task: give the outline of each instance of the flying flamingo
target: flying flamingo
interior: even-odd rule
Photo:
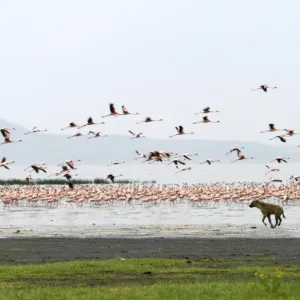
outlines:
[[[240,148],[241,149],[244,149],[244,147],[238,148],[239,147],[234,147],[230,149],[230,151],[225,154],[228,155],[230,153],[232,153],[236,151],[238,156],[241,152]]]
[[[146,137],[141,135],[144,133],[141,133],[137,134],[129,130],[128,132],[132,134],[130,135],[134,136],[130,139],[144,138]]]
[[[198,163],[201,164],[209,163],[208,164],[210,165],[215,162],[220,162],[220,160],[213,160],[210,158],[209,158],[203,162]]]
[[[299,135],[300,133],[295,133],[294,130],[290,129],[284,129],[284,131],[288,132],[282,136],[288,136]]]
[[[273,123],[269,124],[268,123],[269,129],[268,130],[262,131],[261,132],[261,133],[270,132],[281,131],[283,130],[280,130],[276,129],[275,124],[271,124]]]
[[[283,137],[286,135],[279,135],[277,136],[276,136],[270,139],[271,140],[276,139],[274,138],[279,138],[281,142],[282,142],[286,143],[286,139]]]
[[[79,132],[71,136],[67,137],[69,139],[74,137],[78,137],[83,136],[83,134]]]
[[[257,88],[251,90],[253,91],[262,89],[260,90],[264,90],[262,91],[267,92],[268,89],[277,89],[277,87],[276,86],[272,87],[269,86],[265,84],[261,85]]]
[[[121,115],[139,115],[138,111],[137,113],[130,113],[128,110],[126,106],[122,105],[122,110],[123,114]]]
[[[116,162],[111,162],[111,163],[106,166],[108,167],[114,165],[124,164],[126,162],[124,161],[120,162],[114,161]]]
[[[197,153],[193,154],[187,153],[180,154],[180,155],[176,153],[175,155],[177,155],[176,159],[177,158],[183,157],[185,160],[191,160],[190,156],[191,157],[192,156],[196,156],[199,154]]]
[[[13,142],[10,138],[10,134],[8,134],[5,136],[4,143],[3,141],[0,145],[5,144],[14,143],[18,142],[22,142],[22,140],[14,141]]]
[[[275,168],[272,168],[267,165],[266,166],[268,169],[268,173],[267,171],[266,175],[270,172],[279,172],[279,169]]]
[[[173,163],[175,164],[176,168],[179,168],[178,165],[179,164],[185,165],[187,163],[182,162],[181,160],[175,159],[173,160],[169,163],[169,165]]]
[[[101,135],[101,132],[99,132],[89,131],[88,135],[92,134],[93,136],[92,137],[88,137],[88,139],[96,138],[103,137],[107,137],[107,135]]]
[[[15,163],[15,161],[8,162],[6,161],[6,157],[3,157],[1,163],[0,162],[0,167],[3,167],[9,170],[9,169],[8,165],[11,164]]]
[[[46,168],[46,167],[41,166],[45,164],[40,165],[36,164],[33,164],[31,165],[27,168],[23,170],[25,171],[30,168],[31,168],[37,173],[39,173],[40,170],[44,172],[45,173],[47,173]]]
[[[69,126],[66,127],[61,129],[62,130],[64,130],[70,128],[76,128],[74,127],[78,128],[79,127],[75,122],[71,122],[70,121]]]
[[[202,119],[202,121],[194,122],[193,123],[193,124],[204,123],[220,123],[220,121],[213,121],[209,120],[208,116],[204,116]]]
[[[177,174],[181,172],[190,170],[193,168],[189,167],[188,168],[184,168],[180,169],[176,172],[173,174]]]
[[[81,160],[76,160],[74,161],[70,159],[70,160],[65,161],[65,162],[58,165],[58,166],[62,166],[64,163],[68,165],[71,169],[76,169],[74,165],[74,162],[81,162]]]
[[[71,180],[72,179],[72,175],[68,172],[66,173],[61,177],[65,177],[67,180]],[[74,174],[73,176],[78,176],[78,174]]]
[[[68,167],[63,165],[60,171],[56,172],[55,173],[48,176],[49,177],[53,176],[53,175],[57,176],[61,174],[69,171],[69,168]]]
[[[170,137],[170,138],[174,137],[178,135],[190,134],[194,134],[193,132],[187,133],[184,132],[184,130],[183,126],[180,125],[177,127],[174,128],[177,130],[177,133],[171,136]]]
[[[282,182],[282,180],[281,179],[277,179],[272,177],[268,179],[270,180],[268,181],[273,182]]]
[[[108,174],[110,175],[106,175],[108,176],[104,179],[107,180],[105,179],[110,179],[113,184],[115,182],[115,178],[118,177],[124,176],[122,174],[116,175]]]
[[[202,114],[214,113],[218,113],[219,111],[218,110],[212,111],[211,111],[210,107],[207,107],[203,108],[202,112],[196,113],[195,114],[195,115]]]
[[[117,112],[116,111],[115,107],[113,103],[110,103],[109,105],[110,113],[106,115],[102,116],[102,118],[108,117],[111,116],[117,116],[121,114]]]
[[[233,162],[243,160],[250,159],[254,159],[254,157],[248,157],[250,158],[245,157],[241,152],[238,156],[239,158],[231,162]]]
[[[45,132],[49,130],[45,129],[43,130],[38,129],[35,125],[35,127],[33,127],[32,131],[30,131],[23,134],[27,135],[32,133]]]
[[[282,161],[286,163],[287,163],[287,160],[291,158],[278,157],[276,158],[270,162],[278,161],[276,162],[281,163]]]
[[[98,125],[105,124],[105,122],[96,123],[94,122],[92,117],[89,117],[86,124],[83,125],[78,127],[78,129],[80,129],[86,126]]]
[[[149,117],[146,117],[144,121],[138,122],[136,124],[146,123],[155,122],[163,121],[163,119],[153,119]]]
[[[15,130],[15,128],[10,128],[12,129],[6,128],[1,128],[0,130],[2,135],[4,138],[8,135],[9,135],[11,130]]]
[[[147,158],[146,154],[140,154],[137,150],[135,151],[139,157],[135,158],[135,160],[137,160],[141,158],[143,158],[147,159]]]

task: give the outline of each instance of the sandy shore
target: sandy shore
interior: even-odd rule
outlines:
[[[141,238],[86,238],[82,239],[72,238],[9,238],[0,240],[0,264],[18,264],[52,262],[89,259],[109,259],[118,257],[129,258],[177,258],[188,259],[207,258],[226,259],[230,260],[236,258],[254,260],[257,255],[263,255],[276,258],[277,263],[297,264],[300,258],[300,239],[206,239],[184,238],[149,238],[145,239]]]

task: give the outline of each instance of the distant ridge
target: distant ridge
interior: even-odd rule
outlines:
[[[17,129],[12,132],[12,139],[23,139],[22,143],[3,145],[0,146],[0,157],[5,156],[10,160],[15,160],[18,165],[27,165],[44,161],[48,164],[56,164],[62,162],[67,159],[81,159],[85,165],[94,164],[106,164],[114,160],[124,160],[126,163],[135,162],[136,155],[135,150],[145,153],[155,150],[165,150],[180,154],[185,152],[194,153],[198,153],[197,160],[204,160],[208,157],[215,159],[220,159],[222,163],[227,163],[235,159],[236,154],[225,155],[233,146],[240,146],[244,147],[243,153],[247,156],[252,156],[257,158],[250,163],[267,163],[274,158],[278,156],[292,156],[291,162],[300,162],[300,150],[295,146],[283,145],[269,146],[258,142],[203,140],[181,140],[180,137],[175,139],[158,140],[149,138],[134,140],[130,140],[129,136],[119,135],[113,135],[103,138],[87,139],[86,136],[67,139],[67,137],[73,134],[77,131],[73,129],[66,131],[66,135],[47,133],[36,133],[25,136],[24,133],[30,130],[16,124],[13,124],[3,119],[0,119],[0,127],[13,127]]]

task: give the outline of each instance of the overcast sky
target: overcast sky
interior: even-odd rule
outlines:
[[[34,126],[45,127],[57,133],[72,120],[82,124],[91,115],[95,121],[100,121],[102,115],[108,113],[108,103],[113,102],[118,109],[124,104],[132,111],[140,112],[140,116],[107,120],[107,124],[100,128],[105,133],[127,134],[127,130],[141,131],[147,136],[163,138],[175,133],[174,125],[183,125],[187,132],[195,132],[194,138],[231,139],[263,141],[274,135],[260,133],[270,123],[274,123],[280,128],[292,128],[300,132],[300,107],[298,86],[300,78],[299,1],[263,0],[242,1],[238,0],[216,1],[180,0],[120,0],[100,1],[53,0],[49,1],[31,0],[0,1],[0,86],[1,117],[29,128]],[[222,112],[210,115],[212,120],[221,120],[220,124],[192,125],[199,118],[193,114],[208,105]],[[277,90],[250,92],[251,89],[264,83],[278,86]],[[134,125],[147,116],[164,119],[163,123]],[[300,144],[300,137],[293,140]]]

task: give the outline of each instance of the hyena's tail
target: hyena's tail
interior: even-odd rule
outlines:
[[[286,218],[283,212],[282,216],[285,218]]]

